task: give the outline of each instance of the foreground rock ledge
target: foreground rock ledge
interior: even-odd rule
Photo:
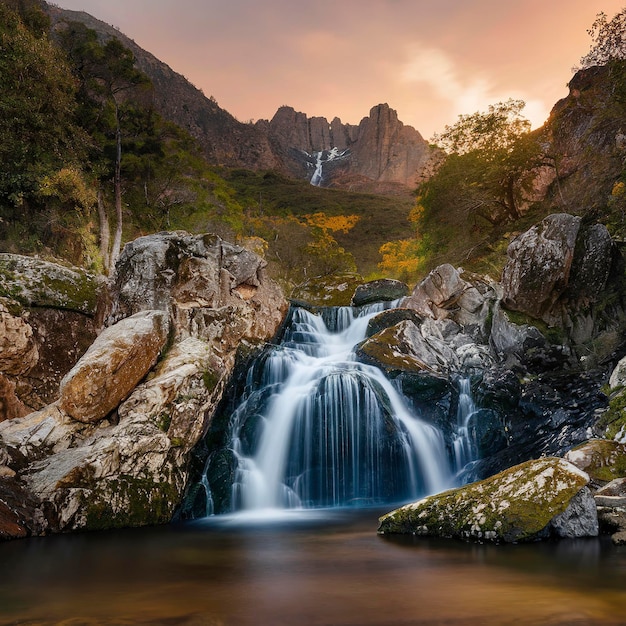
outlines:
[[[573,538],[599,535],[596,505],[588,487],[589,476],[564,459],[550,457],[527,462],[509,469],[485,480],[429,497],[400,508],[380,518],[379,534],[408,534],[479,541],[508,542],[525,542],[545,539],[551,536]]]

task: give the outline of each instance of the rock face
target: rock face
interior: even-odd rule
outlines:
[[[0,407],[0,420],[18,417],[44,406],[57,398],[60,381],[96,337],[98,300],[103,289],[102,280],[80,269],[64,267],[34,258],[0,253],[0,386],[3,390],[3,401]]]
[[[48,8],[55,29],[64,21],[78,21],[95,30],[104,38],[116,37],[134,53],[137,66],[152,80],[155,107],[163,116],[186,130],[197,139],[210,163],[230,167],[242,167],[255,170],[276,170],[310,181],[316,169],[317,153],[334,149],[344,153],[345,158],[329,162],[321,178],[320,185],[388,193],[407,193],[426,177],[439,160],[438,152],[433,151],[417,130],[400,122],[396,112],[386,104],[378,104],[358,125],[345,124],[337,117],[330,122],[324,117],[311,117],[286,106],[279,108],[271,120],[259,120],[255,123],[241,123],[218,105],[213,97],[208,98],[188,81],[116,29],[83,12],[69,11],[52,6]]]
[[[407,285],[400,281],[389,279],[379,279],[358,286],[353,295],[351,301],[352,306],[360,306],[376,302],[397,300],[407,295],[409,290]]]
[[[132,242],[122,252],[104,302],[109,303],[100,315],[106,326],[57,389],[58,400],[36,412],[0,423],[0,451],[5,450],[5,461],[0,460],[0,468],[16,482],[16,500],[27,502],[34,514],[39,510],[42,523],[23,526],[18,508],[13,511],[12,536],[79,529],[109,528],[169,522],[184,492],[190,452],[207,428],[235,362],[236,351],[243,343],[268,341],[275,333],[288,307],[278,287],[264,275],[264,261],[246,250],[212,236],[181,233],[162,233]],[[15,322],[16,331],[23,339],[20,350],[30,355],[29,332]]]
[[[564,324],[568,317],[568,312],[596,302],[604,290],[609,276],[613,259],[612,251],[613,246],[609,233],[603,225],[596,224],[588,228],[581,226],[581,218],[567,214],[556,214],[547,217],[515,240],[510,244],[507,253],[510,259],[503,271],[502,282],[504,292],[503,303],[511,309],[526,313],[549,324]]]
[[[343,124],[337,117],[330,123],[324,118],[310,118],[290,107],[281,107],[270,122],[256,123],[260,127],[266,128],[272,145],[291,174],[311,180],[316,167],[317,155],[324,152],[323,159],[327,162],[316,183],[322,186],[359,188],[372,183],[397,185],[413,188],[424,178],[437,161],[437,154],[414,128],[405,125],[398,120],[397,113],[386,104],[379,104],[371,109],[368,117],[363,118],[359,125]],[[336,158],[330,153],[333,149],[337,151]]]
[[[396,510],[380,518],[379,534],[392,534],[397,533],[454,538],[477,541],[510,542],[528,542],[555,536],[570,538],[598,535],[598,523],[595,502],[587,486],[589,477],[564,459],[544,458],[513,467],[486,480],[430,497]]]

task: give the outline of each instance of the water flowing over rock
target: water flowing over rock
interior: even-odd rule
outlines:
[[[23,529],[25,534],[39,534],[44,526],[49,531],[119,527],[161,523],[171,520],[186,485],[190,452],[208,426],[235,363],[235,352],[248,342],[267,341],[274,335],[288,306],[277,286],[264,275],[264,261],[241,247],[229,244],[214,236],[162,233],[129,243],[121,254],[101,316],[106,326],[57,389],[57,401],[28,416],[0,423],[0,448],[7,451],[6,470],[43,514],[45,525]],[[16,525],[14,536],[22,536]]]
[[[514,542],[534,541],[552,536],[572,538],[598,535],[598,523],[595,503],[587,486],[589,477],[566,460],[555,458],[544,458],[513,467],[486,480],[424,499],[396,510],[380,518],[379,534],[408,534],[454,538],[477,541]]]

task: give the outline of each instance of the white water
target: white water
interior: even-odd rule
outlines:
[[[252,511],[377,503],[388,500],[409,499],[442,490],[450,485],[451,476],[443,437],[439,430],[411,413],[400,394],[377,368],[358,363],[353,356],[354,345],[364,339],[368,320],[382,309],[381,305],[364,311],[357,318],[350,307],[335,309],[336,318],[330,324],[338,329],[330,332],[322,317],[297,308],[282,345],[271,353],[264,362],[262,374],[256,386],[249,379],[249,391],[231,420],[231,444],[239,463],[233,490],[235,508]],[[255,428],[256,445],[244,444],[251,416],[258,422]],[[259,392],[266,395],[263,408],[259,410]]]
[[[310,181],[311,185],[316,186],[320,186],[323,179],[323,166],[327,163],[339,159],[344,158],[349,154],[349,150],[340,151],[338,148],[334,147],[330,150],[326,150],[317,152],[309,156],[315,156],[316,160],[315,165],[315,169]]]
[[[459,381],[459,395],[457,413],[457,429],[453,439],[453,443],[455,459],[455,468],[456,472],[460,472],[469,462],[475,460],[476,456],[469,435],[468,427],[469,421],[476,409],[471,393],[470,380],[466,378]]]

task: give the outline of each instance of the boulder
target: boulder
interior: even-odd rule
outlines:
[[[351,306],[360,306],[378,302],[398,300],[408,295],[409,289],[407,285],[401,281],[389,279],[379,279],[358,286],[353,295],[351,301]]]
[[[619,443],[613,440],[599,439],[592,439],[570,450],[565,456],[567,460],[588,474],[593,482],[599,485],[603,485],[616,479],[626,477],[626,444]]]
[[[595,503],[588,487],[589,477],[575,466],[560,458],[547,457],[521,464],[485,480],[429,497],[400,508],[380,518],[379,534],[408,534],[493,542],[524,542],[545,539],[553,536],[571,538],[598,535],[598,523]]]
[[[549,312],[568,285],[581,218],[563,213],[550,215],[511,242],[507,250],[509,259],[502,273],[502,284],[504,293],[503,302],[510,309],[524,312],[536,318],[552,320]]]
[[[449,318],[462,327],[476,341],[486,340],[491,307],[498,297],[498,286],[488,278],[475,275],[456,268],[449,264],[444,264],[432,270],[426,278],[416,285],[411,295],[401,301],[401,306],[416,310],[420,316],[437,320]]]
[[[166,342],[168,333],[168,323],[162,311],[143,311],[121,321],[103,331],[81,359],[61,381],[59,407],[74,419],[83,422],[94,422],[103,418],[116,408],[131,392],[153,366]]]
[[[424,337],[419,328],[413,322],[405,320],[390,328],[384,330],[364,341],[357,347],[356,353],[357,359],[362,362],[377,366],[387,372],[396,374],[402,371],[416,371],[423,370],[436,374],[444,374],[457,367],[457,358],[455,352],[443,342],[431,336]]]
[[[503,303],[507,308],[525,313],[549,324],[570,326],[579,341],[590,338],[595,320],[583,316],[579,320],[574,313],[598,301],[606,287],[613,261],[613,243],[605,225],[582,226],[580,217],[562,213],[550,215],[511,242],[507,251],[509,259],[502,273]]]
[[[33,336],[33,330],[30,324],[20,315],[14,315],[9,311],[10,301],[0,301],[0,372],[15,376],[23,375],[36,365],[39,355]]]
[[[0,296],[11,298],[28,307],[48,307],[74,311],[93,316],[96,312],[99,293],[103,285],[103,280],[79,268],[63,266],[36,258],[10,254],[0,254]]]
[[[394,326],[400,322],[405,320],[409,320],[418,326],[422,323],[422,319],[416,311],[412,309],[402,308],[392,308],[384,311],[371,318],[368,323],[366,334],[367,337],[371,337],[385,329]]]

